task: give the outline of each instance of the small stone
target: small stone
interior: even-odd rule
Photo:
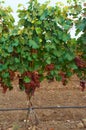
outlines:
[[[29,120],[24,120],[24,124],[25,123],[27,122],[28,124]]]
[[[8,128],[8,130],[13,130],[13,128]]]
[[[72,121],[68,120],[66,121],[69,123]]]
[[[32,126],[27,129],[29,130],[37,130],[37,127],[36,126]]]
[[[54,128],[50,128],[49,130],[54,130]]]
[[[78,128],[84,128],[84,124],[81,122],[80,121],[77,125]]]
[[[36,127],[37,126],[33,126],[32,130],[37,130]]]
[[[86,127],[86,119],[82,119],[82,124],[83,122],[85,129]]]
[[[57,121],[53,120],[52,123],[55,125],[57,125]]]

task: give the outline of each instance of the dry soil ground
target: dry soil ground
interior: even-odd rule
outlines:
[[[45,110],[37,110],[31,111],[29,117],[27,121],[27,124],[28,130],[72,130],[86,130],[85,126],[82,123],[82,119],[86,119],[86,109],[57,109],[47,110],[43,109]],[[74,81],[71,81],[66,87],[62,86],[62,84],[55,81],[56,82],[49,83],[45,81],[44,81],[39,89],[37,89],[33,98],[32,99],[33,106],[38,106],[36,107],[43,106],[86,106],[86,90],[83,92],[81,92],[79,85],[79,83]],[[25,126],[26,122],[26,119],[27,111],[17,111],[1,112],[0,110],[0,130],[26,130]],[[17,81],[15,81],[14,84],[14,91],[13,89],[10,93],[8,90],[6,94],[3,94],[0,90],[0,108],[20,108],[27,107],[27,102],[25,93],[20,91],[18,88]],[[38,123],[37,127],[36,125],[36,120],[33,118],[35,118],[35,114],[37,115]],[[32,122],[30,121],[32,118]]]

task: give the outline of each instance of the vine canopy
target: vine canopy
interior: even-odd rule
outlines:
[[[85,50],[86,44],[86,17],[82,17],[86,10],[86,8],[82,8],[81,4],[75,1],[74,5],[73,3],[66,5],[66,6],[60,3],[56,3],[55,7],[51,6],[50,6],[48,2],[41,4],[36,0],[31,0],[28,2],[28,6],[27,8],[23,7],[18,9],[18,13],[19,21],[17,25],[14,24],[14,19],[11,12],[12,10],[8,7],[0,7],[0,78],[3,89],[6,91],[8,87],[11,90],[12,86],[11,80],[12,82],[14,75],[15,77],[15,72],[19,72],[20,74],[19,80],[20,88],[25,89],[27,93],[34,92],[35,88],[41,86],[39,85],[42,80],[46,78],[49,80],[57,79],[55,80],[59,81],[63,81],[62,82],[64,86],[68,82],[70,77],[75,74],[81,79],[79,80],[86,80],[86,48]],[[76,29],[76,36],[79,32],[83,31],[83,34],[78,39],[74,38],[71,38],[70,31],[70,30],[75,23]],[[81,85],[84,89],[85,85],[85,82],[82,82]]]

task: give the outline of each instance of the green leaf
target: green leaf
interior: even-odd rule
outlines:
[[[70,40],[70,34],[68,34],[64,33],[62,37],[63,41],[66,42],[69,40]]]
[[[67,77],[71,77],[73,73],[69,71],[69,72],[66,73]]]
[[[13,47],[11,46],[9,46],[8,51],[9,53],[13,52]]]
[[[44,76],[43,76],[41,76],[39,80],[40,80],[41,83],[45,78]]]
[[[0,64],[0,73],[3,69],[3,64]]]
[[[76,69],[78,69],[77,65],[73,63],[69,65],[69,67],[75,70]]]
[[[33,40],[29,40],[29,44],[28,45],[34,49],[35,49],[39,48],[38,44]]]
[[[38,70],[40,66],[40,64],[35,64],[34,70]]]
[[[24,91],[25,89],[24,85],[20,84],[22,85],[19,84],[19,86],[20,90]]]
[[[42,21],[37,21],[36,24],[41,25],[42,23]]]
[[[6,73],[3,73],[2,77],[4,78],[8,78],[9,77],[9,73],[8,72],[4,72]]]
[[[38,28],[37,26],[36,30],[37,34],[41,34],[42,32],[41,28]]]
[[[32,54],[32,58],[35,59],[37,59],[37,54]]]
[[[8,68],[7,64],[4,64],[3,66],[3,70],[7,70]]]
[[[52,53],[56,56],[59,57],[62,55],[62,51],[60,50],[56,50]]]
[[[32,60],[31,56],[28,56],[27,60],[28,58],[28,61],[32,61]]]
[[[22,7],[24,5],[22,4],[18,4],[18,7]]]
[[[51,58],[49,56],[46,61],[47,64],[50,64],[51,62]]]
[[[27,76],[24,77],[24,82],[26,83],[30,83],[31,79]]]
[[[2,29],[3,29],[1,25],[0,26],[0,33],[2,33]]]
[[[20,60],[17,58],[15,58],[15,62],[18,63],[20,63]]]
[[[68,54],[70,53],[65,53],[65,58],[69,60],[67,61],[72,61],[74,59],[74,55]]]
[[[56,76],[55,74],[55,78],[57,81],[61,81],[62,79],[62,77],[58,75]]]
[[[66,30],[68,30],[72,27],[70,25],[64,24],[64,29]]]
[[[19,45],[18,39],[17,41],[16,38],[12,45],[16,47]]]
[[[48,14],[48,10],[46,9],[43,13],[40,18],[40,20],[44,20]]]

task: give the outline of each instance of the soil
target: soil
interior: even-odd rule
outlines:
[[[80,127],[76,124],[78,124],[83,120],[81,119],[86,119],[86,109],[75,109],[69,108],[71,109],[65,108],[67,109],[44,109],[30,110],[30,113],[27,119],[27,124],[26,121],[27,111],[10,111],[4,112],[6,111],[0,111],[0,130],[72,130],[86,130],[86,129],[84,126]],[[54,106],[86,106],[86,89],[83,93],[80,89],[79,82],[77,81],[70,81],[67,86],[63,86],[62,84],[55,81],[50,83],[49,83],[46,81],[45,81],[41,83],[41,87],[37,89],[31,101],[33,105],[33,107]],[[21,92],[18,87],[18,82],[16,79],[13,83],[14,85],[14,89],[11,91],[7,91],[6,95],[1,92],[3,91],[0,91],[0,108],[27,108],[27,98],[25,92]]]

